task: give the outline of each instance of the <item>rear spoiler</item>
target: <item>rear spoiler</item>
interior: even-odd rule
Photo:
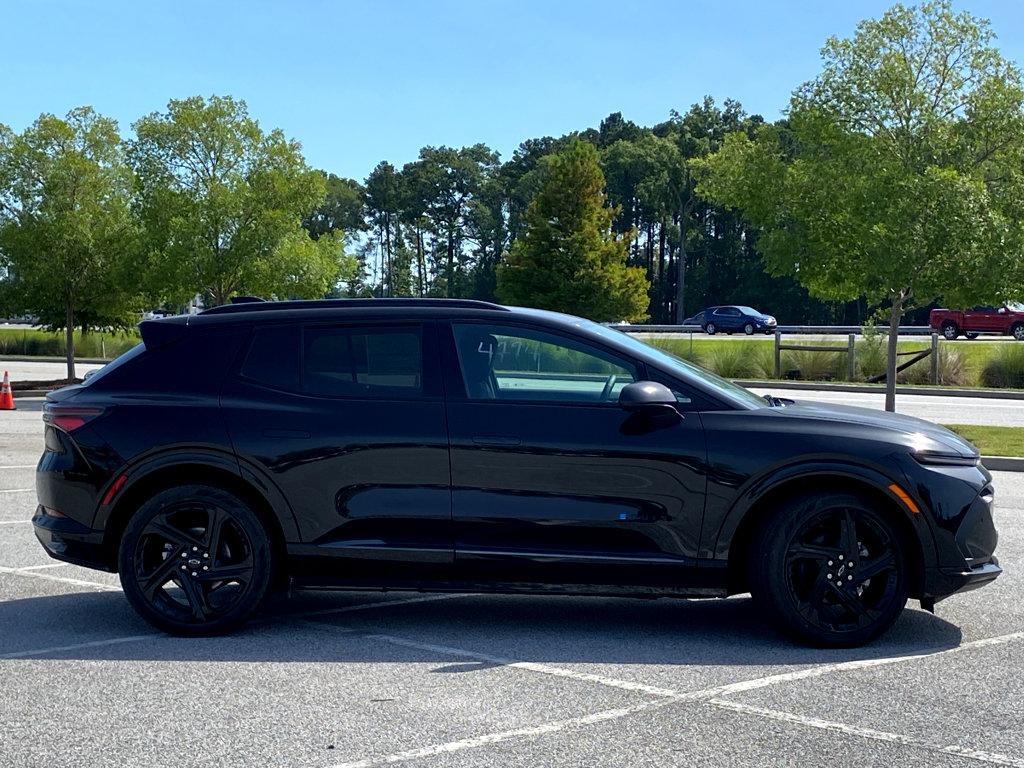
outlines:
[[[187,314],[165,318],[142,321],[139,325],[140,334],[147,350],[153,350],[179,340],[185,335],[190,317]]]

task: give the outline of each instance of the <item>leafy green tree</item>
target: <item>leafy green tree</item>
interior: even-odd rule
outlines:
[[[20,135],[0,124],[0,274],[4,274],[4,303],[15,311],[34,314],[51,327],[64,328],[66,337],[67,377],[75,378],[73,331],[76,325],[105,325],[124,326],[132,323],[141,303],[134,267],[138,229],[130,207],[132,178],[116,123],[84,106],[73,110],[63,119],[44,113]]]
[[[542,168],[541,188],[527,209],[521,235],[513,244],[507,259],[498,269],[497,294],[506,303],[532,306],[572,313],[601,321],[644,319],[647,315],[647,283],[642,269],[626,265],[628,241],[614,237],[610,229],[616,211],[605,204],[604,181],[595,146],[578,140],[557,154],[548,157]]]
[[[320,171],[325,182],[326,194],[324,202],[303,218],[303,225],[314,240],[327,233],[340,231],[346,236],[353,236],[367,229],[363,199],[364,189],[357,181]]]
[[[198,97],[170,101],[166,113],[154,113],[137,121],[131,155],[139,181],[139,208],[146,230],[147,273],[152,277],[151,292],[162,299],[182,301],[200,291],[218,305],[238,293],[295,297],[323,297],[341,279],[352,274],[355,261],[343,254],[342,239],[336,235],[312,240],[302,227],[303,219],[323,205],[327,193],[324,177],[307,166],[296,142],[287,140],[279,129],[266,133],[248,113],[244,102],[216,95],[208,100]]]
[[[793,93],[787,126],[761,127],[752,139],[739,132],[728,135],[721,150],[707,159],[698,192],[740,211],[763,231],[757,245],[772,273],[793,275],[816,296],[832,299],[866,298],[890,306],[886,408],[894,410],[897,329],[906,308],[942,297],[952,304],[968,304],[996,297],[1005,290],[1002,265],[1020,262],[1022,252],[1012,233],[1019,227],[1007,214],[1021,185],[1012,182],[1024,138],[1021,75],[991,44],[993,36],[987,22],[953,11],[945,1],[908,8],[897,4],[880,19],[860,22],[853,39],[829,39],[824,46],[822,74]]]

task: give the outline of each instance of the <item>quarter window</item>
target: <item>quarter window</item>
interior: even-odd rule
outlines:
[[[462,373],[468,398],[488,400],[525,400],[549,402],[615,402],[624,386],[636,380],[636,370],[634,365],[611,354],[577,341],[535,330],[515,327],[475,324],[454,324],[453,329]]]

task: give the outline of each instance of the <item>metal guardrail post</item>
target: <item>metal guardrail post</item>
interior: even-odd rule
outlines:
[[[847,369],[848,381],[853,382],[855,378],[856,369],[855,360],[855,334],[851,333],[848,336],[848,364]]]
[[[781,379],[781,332],[777,327],[774,333],[774,361],[775,379]]]
[[[938,357],[938,341],[939,337],[937,333],[931,333],[931,383],[936,386],[939,382]]]

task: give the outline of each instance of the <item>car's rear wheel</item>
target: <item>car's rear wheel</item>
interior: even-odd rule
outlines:
[[[706,333],[713,336],[716,332],[716,327],[714,323],[708,323],[705,328]]]
[[[959,334],[959,329],[953,321],[945,321],[941,327],[941,331],[944,337],[948,340],[953,340],[957,338]]]
[[[897,619],[908,598],[908,583],[904,542],[888,517],[869,500],[853,494],[837,493],[805,496],[789,501],[762,529],[751,564],[751,585],[754,599],[765,615],[785,632],[806,643],[818,646],[841,647],[861,645],[880,635]]]
[[[130,519],[120,543],[119,558],[120,579],[127,598],[138,613],[157,628],[176,635],[211,635],[227,632],[241,625],[266,597],[271,581],[271,543],[257,515],[234,494],[208,485],[188,485],[161,491],[146,502]]]
[[[743,328],[745,335],[753,335],[755,329],[752,323],[746,323]]]
[[[1014,339],[1018,341],[1024,340],[1024,323],[1016,323],[1011,327],[1010,332]]]

